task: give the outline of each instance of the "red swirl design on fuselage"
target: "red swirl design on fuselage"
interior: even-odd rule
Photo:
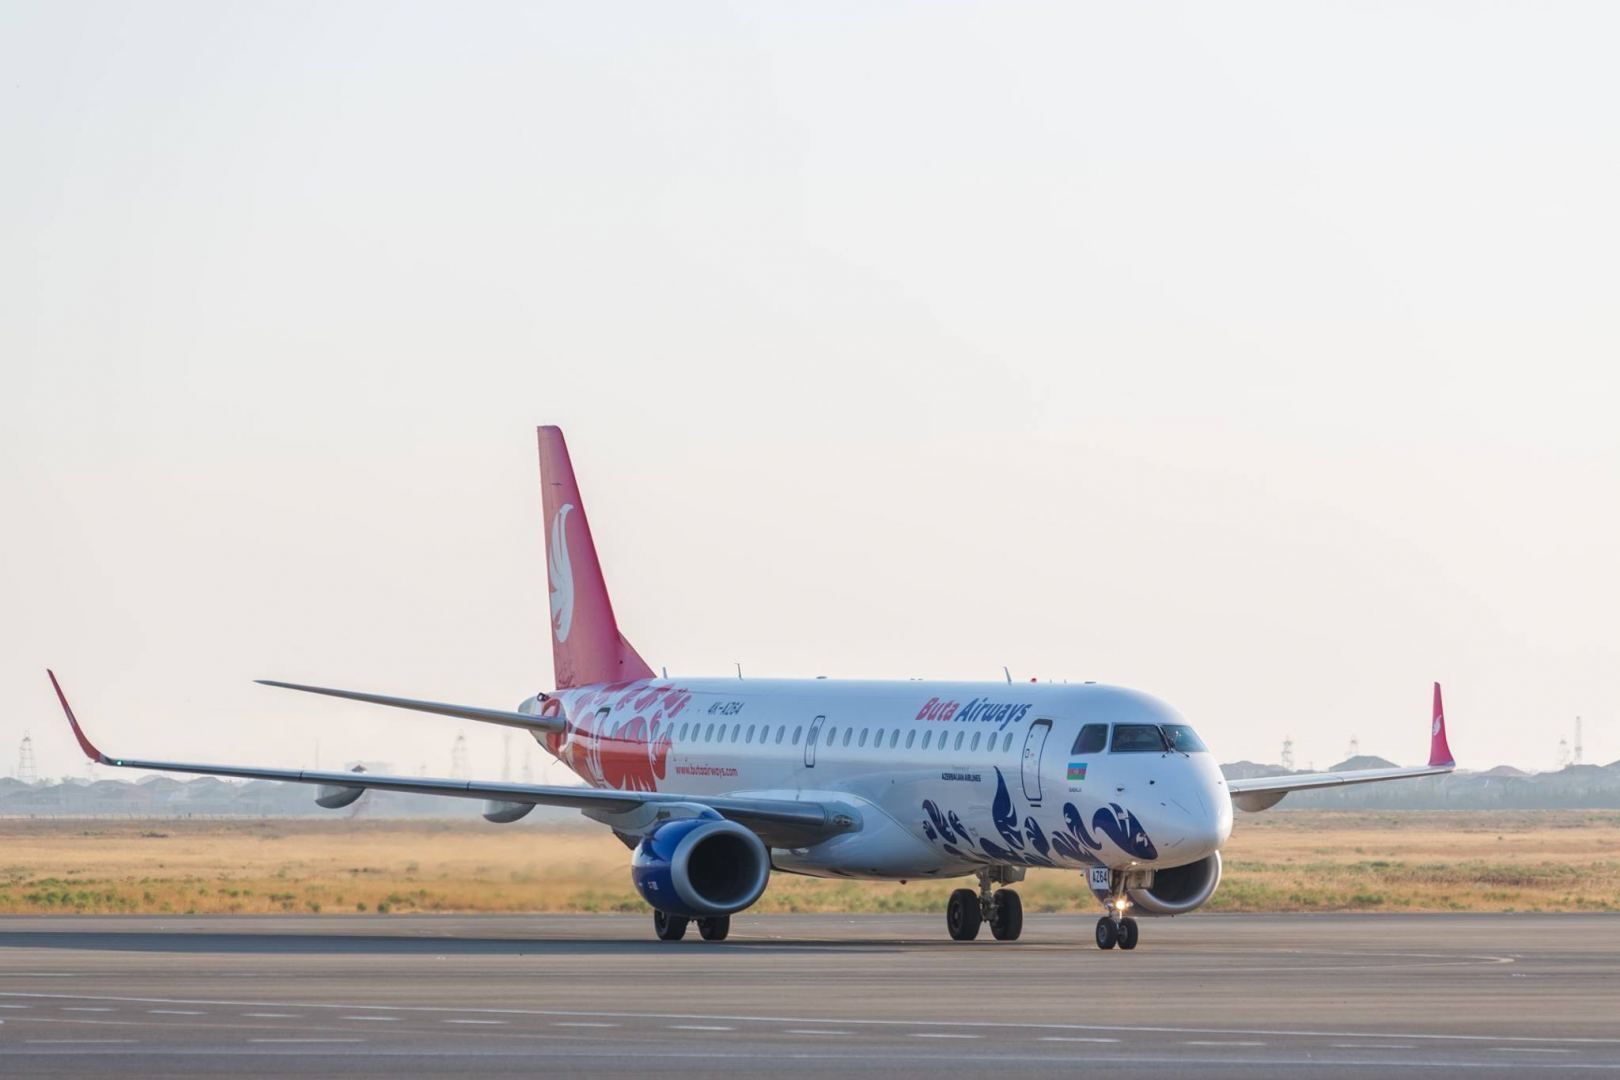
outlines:
[[[566,715],[571,714],[565,733],[546,736],[546,747],[591,786],[630,791],[655,791],[666,775],[671,744],[669,722],[692,698],[689,691],[640,683],[623,683],[593,688],[557,708]]]

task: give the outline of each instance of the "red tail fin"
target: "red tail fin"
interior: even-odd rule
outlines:
[[[1429,766],[1454,765],[1454,758],[1448,746],[1440,683],[1436,682],[1434,688],[1431,734],[1431,748],[1429,762]]]
[[[558,689],[597,683],[610,683],[652,677],[653,673],[618,630],[563,435],[558,427],[544,425],[538,429],[539,454],[542,479],[550,601],[550,620],[556,682]]]

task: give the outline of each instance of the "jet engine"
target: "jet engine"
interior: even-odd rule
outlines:
[[[632,857],[632,880],[639,893],[653,908],[671,915],[690,917],[727,916],[755,904],[767,885],[770,868],[769,854],[758,836],[745,827],[714,815],[671,820],[642,838]]]
[[[1191,912],[1206,903],[1215,892],[1221,877],[1221,859],[1217,851],[1201,860],[1175,868],[1155,870],[1150,883],[1144,886],[1128,886],[1126,892],[1133,905],[1144,914],[1170,916]]]

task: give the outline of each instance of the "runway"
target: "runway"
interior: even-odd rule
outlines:
[[[947,941],[941,916],[738,916],[727,943],[657,943],[642,916],[541,916],[0,918],[0,1058],[5,1076],[425,1076],[801,1076],[832,1072],[922,1078],[946,1069],[1011,1070],[1022,1076],[1196,1077],[1207,1078],[1620,1072],[1620,919],[1612,916],[1204,916],[1144,922],[1141,948],[1101,953],[1090,941],[1093,918],[1030,914],[1021,943]]]

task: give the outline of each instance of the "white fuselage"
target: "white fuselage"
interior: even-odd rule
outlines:
[[[567,718],[565,732],[540,737],[540,743],[594,787],[644,791],[669,789],[696,797],[723,795],[842,802],[858,809],[863,827],[806,849],[773,849],[772,862],[780,869],[826,876],[903,879],[958,876],[988,865],[1162,869],[1195,862],[1218,850],[1231,831],[1232,805],[1219,769],[1208,750],[1097,748],[1096,730],[1083,750],[1076,743],[1086,725],[1154,725],[1185,725],[1172,708],[1143,693],[1101,685],[724,679],[654,680],[568,689],[526,700],[519,711]]]

